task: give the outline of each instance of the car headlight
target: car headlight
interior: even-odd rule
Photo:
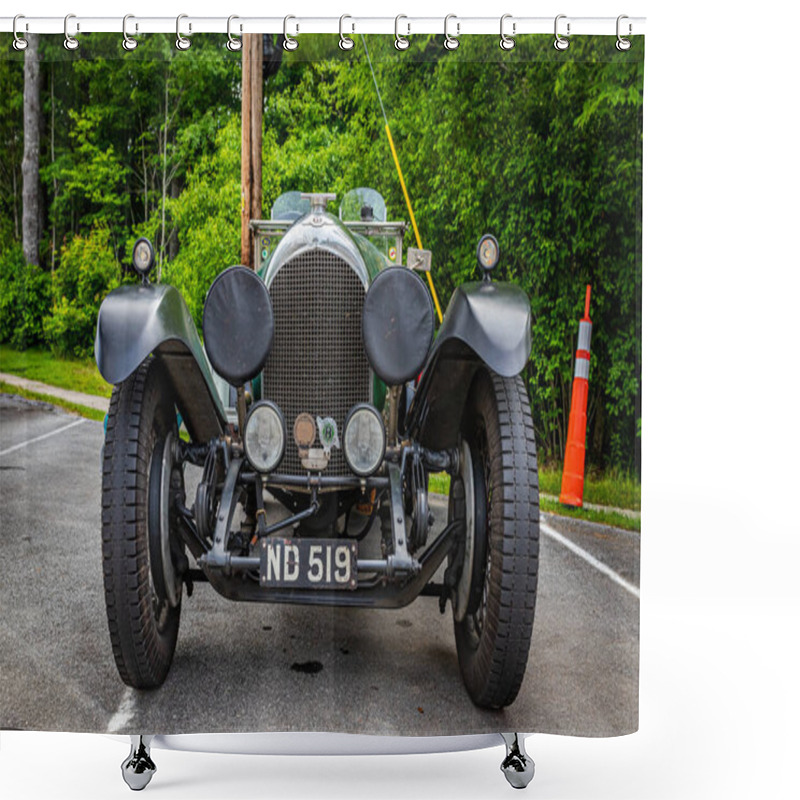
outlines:
[[[499,260],[499,246],[495,237],[490,234],[485,234],[479,241],[477,253],[479,263],[482,269],[487,273],[495,268]]]
[[[383,461],[386,447],[386,433],[381,415],[375,408],[367,404],[359,404],[352,408],[345,422],[343,441],[343,452],[348,465],[355,474],[362,477],[371,475],[379,468]]]
[[[259,472],[270,472],[277,467],[283,456],[287,437],[284,417],[277,405],[270,401],[260,401],[251,408],[246,420],[244,435],[244,447],[247,458],[251,465]]]
[[[133,266],[137,273],[142,277],[146,277],[152,269],[154,262],[154,248],[150,241],[145,237],[141,237],[135,242],[133,250],[132,259]]]

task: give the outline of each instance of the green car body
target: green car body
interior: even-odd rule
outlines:
[[[381,197],[368,189],[344,197],[342,220],[325,209],[332,195],[290,193],[277,200],[270,220],[253,220],[254,271],[237,265],[220,272],[206,295],[202,339],[178,290],[147,282],[148,265],[136,262],[154,249],[143,239],[134,248],[134,264],[143,276],[142,286],[123,286],[108,294],[99,311],[95,353],[100,372],[113,386],[103,457],[103,557],[109,627],[119,674],[128,685],[149,689],[164,682],[175,647],[183,588],[202,580],[229,600],[398,609],[427,593],[453,605],[458,652],[466,687],[477,705],[497,709],[514,701],[521,682],[531,634],[538,570],[538,477],[529,399],[520,377],[531,348],[531,305],[519,287],[489,278],[500,250],[491,236],[492,264],[480,260],[485,280],[458,286],[436,335],[433,303],[422,278],[403,264],[403,222],[387,222]],[[452,476],[447,524],[439,530],[428,500],[428,474],[445,470]],[[202,471],[191,498],[183,475],[194,466]],[[525,612],[508,618],[499,609],[521,603]],[[189,442],[179,438],[177,419],[186,425]],[[446,561],[443,579],[433,580]]]

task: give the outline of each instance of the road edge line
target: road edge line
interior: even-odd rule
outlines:
[[[640,589],[626,580],[612,569],[602,562],[561,534],[556,531],[544,522],[540,522],[540,530],[554,540],[577,555],[596,569],[611,579],[615,583],[638,599],[640,599]]]
[[[116,711],[109,721],[106,733],[112,734],[116,733],[128,723],[134,714],[135,708],[135,697],[134,690],[130,687],[126,687],[125,691],[121,699]]]
[[[0,451],[0,456],[3,456],[27,446],[38,442],[58,434],[83,423],[87,421],[86,418],[81,418],[70,423],[55,430],[13,446],[4,450]]]

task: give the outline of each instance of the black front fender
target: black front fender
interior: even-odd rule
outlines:
[[[207,441],[221,433],[226,420],[225,411],[216,391],[212,371],[188,308],[177,289],[165,284],[152,285],[129,285],[118,287],[107,296],[100,307],[95,344],[95,359],[101,375],[111,384],[119,384],[131,375],[148,355],[153,354],[164,362],[175,393],[177,406],[194,441]]]
[[[428,448],[443,449],[457,445],[462,413],[469,388],[476,371],[483,366],[504,377],[511,377],[520,373],[527,363],[531,348],[531,320],[530,303],[525,293],[513,284],[497,282],[481,282],[461,285],[454,291],[407,417],[406,431]]]

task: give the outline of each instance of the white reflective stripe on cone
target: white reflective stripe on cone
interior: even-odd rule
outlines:
[[[577,349],[580,350],[590,351],[592,324],[591,322],[579,321],[579,332]]]
[[[574,376],[576,378],[583,378],[588,380],[589,376],[589,359],[580,358],[576,358]]]

